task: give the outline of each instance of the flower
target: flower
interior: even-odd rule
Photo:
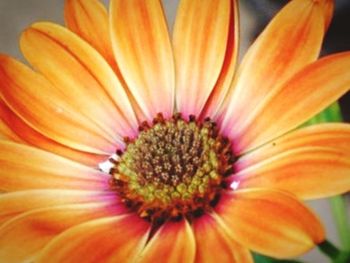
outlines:
[[[277,258],[292,257],[302,254],[324,240],[324,231],[319,219],[299,200],[325,197],[346,192],[350,190],[350,126],[346,124],[323,124],[294,130],[348,91],[350,83],[350,52],[344,52],[317,60],[323,37],[332,15],[333,0],[292,0],[281,10],[251,47],[236,72],[236,61],[238,46],[238,12],[236,0],[211,1],[185,0],[180,1],[171,43],[160,0],[134,1],[111,0],[110,15],[98,0],[67,0],[65,9],[66,28],[47,22],[35,23],[22,33],[20,44],[23,53],[33,69],[5,55],[0,56],[1,137],[0,206],[0,262],[160,262],[253,262],[249,249]],[[109,158],[110,171],[97,168]]]

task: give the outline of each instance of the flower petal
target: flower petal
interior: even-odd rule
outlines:
[[[324,10],[323,8],[325,15],[325,29],[327,30],[331,22],[333,16],[334,10],[334,0],[321,0],[322,2],[321,3],[325,5]]]
[[[116,199],[115,193],[106,191],[91,191],[69,190],[46,189],[42,190],[28,190],[8,193],[4,193],[0,195],[0,226],[5,222],[11,218],[28,211],[40,208],[62,205],[71,204],[76,204],[91,203],[111,199]]]
[[[229,0],[216,1],[182,0],[179,4],[177,15],[174,28],[173,39],[174,54],[176,67],[176,99],[178,111],[188,116],[191,114],[199,115],[205,104],[218,79],[224,63],[228,40],[231,19],[230,18],[233,11],[233,2]]]
[[[80,113],[80,111],[71,107],[67,101],[67,97],[65,97],[46,80],[40,75],[33,71],[23,64],[7,56],[0,56],[0,79],[2,83],[2,89],[0,89],[0,95],[5,102],[15,113],[23,118],[32,128],[40,131],[52,139],[80,150],[100,154],[112,153],[113,142],[110,138],[88,119]]]
[[[326,4],[327,0],[318,1],[308,0],[295,0],[286,5],[276,16],[270,23],[256,41],[250,48],[245,56],[236,76],[232,96],[227,96],[231,99],[225,101],[229,104],[223,106],[224,112],[222,128],[230,134],[232,129],[237,130],[241,130],[248,125],[248,121],[252,116],[256,116],[256,110],[265,100],[264,98],[275,91],[278,87],[306,65],[316,60],[319,54],[325,30],[324,26],[326,17],[325,11],[328,5]]]
[[[34,261],[35,257],[46,244],[56,236],[66,230],[76,225],[98,218],[110,216],[119,214],[118,207],[114,204],[103,202],[100,203],[88,204],[69,205],[59,206],[35,210],[26,213],[12,219],[0,227],[0,262],[30,262]]]
[[[86,263],[103,262],[135,262],[133,261],[147,241],[149,225],[147,222],[134,215],[124,215],[121,216],[98,219],[79,225],[66,231],[51,241],[43,250],[38,257],[37,262],[65,262],[70,263],[82,262]]]
[[[94,47],[111,65],[115,64],[113,52],[110,39],[108,13],[104,5],[98,0],[66,0],[64,12],[66,25],[70,30],[74,32]]]
[[[74,34],[65,28],[55,24],[46,22],[34,24],[23,32],[21,37],[20,46],[24,55],[32,65],[45,75],[70,102],[79,111],[89,118],[110,135],[112,139],[117,140],[125,136],[132,136],[136,133],[138,125],[136,118],[127,96],[119,81],[113,71],[108,64],[99,53],[84,41]]]
[[[0,139],[3,140],[7,140],[17,142],[23,142],[6,124],[0,119]]]
[[[290,150],[297,149],[304,147],[327,147],[346,152],[350,152],[350,125],[343,123],[324,123],[310,126],[296,130],[277,139],[239,158],[237,162],[235,163],[236,171],[240,171],[253,165],[268,159],[268,158],[276,156]]]
[[[20,190],[53,188],[58,189],[98,190],[102,190],[109,189],[109,182],[110,176],[103,173],[51,153],[47,152],[28,146],[5,141],[0,141],[0,161],[1,165],[0,176],[0,191],[16,191]]]
[[[350,191],[350,148],[345,152],[341,150],[324,147],[302,147],[293,149],[280,154],[237,173],[235,177],[240,181],[239,187],[243,188],[254,187],[269,187],[276,188],[291,192],[300,198],[307,199],[322,198]]]
[[[322,225],[313,213],[293,196],[281,191],[261,189],[251,189],[249,190],[240,190],[230,193],[224,195],[215,209],[217,214],[216,219],[226,229],[226,233],[243,246],[266,255],[278,258],[295,257],[304,253],[310,249],[316,244],[324,241],[324,231]]]
[[[98,0],[66,0],[65,5],[65,19],[67,27],[86,41],[100,53],[110,65],[116,74],[129,98],[138,120],[143,121],[145,117],[135,99],[126,84],[118,66],[113,52],[110,34],[110,26],[108,13],[104,5]]]
[[[210,263],[214,262],[227,263],[245,263],[254,262],[250,252],[245,248],[244,248],[231,239],[227,235],[221,225],[217,223],[213,217],[209,215],[205,215],[193,221],[193,227],[196,240],[196,263]]]
[[[23,120],[18,116],[0,99],[0,126],[4,128],[0,131],[0,135],[4,136],[8,140],[20,143],[31,145],[48,151],[65,157],[73,160],[96,168],[98,164],[105,160],[110,156],[106,155],[99,155],[86,152],[78,151],[69,147],[59,143],[49,138],[38,132],[32,128]]]
[[[165,117],[169,117],[173,114],[174,106],[174,67],[172,51],[166,23],[160,1],[156,0],[143,1],[139,0],[128,1],[116,0],[112,0],[110,8],[110,17],[112,44],[115,56],[123,76],[127,84],[148,120],[152,120],[160,111]]]
[[[9,124],[7,120],[12,118],[7,118],[8,114],[7,115],[7,111],[10,111],[3,101],[2,100],[0,96],[0,139],[2,140],[6,140],[20,143],[24,143],[24,142],[13,130],[10,126],[11,122]]]
[[[218,113],[221,105],[225,99],[226,96],[231,93],[230,89],[234,88],[231,85],[236,68],[237,57],[238,55],[239,26],[238,5],[238,1],[233,0],[231,7],[230,19],[228,33],[226,52],[225,57],[221,71],[215,86],[210,95],[201,114],[201,118],[212,117],[210,118],[216,117]]]
[[[186,220],[182,220],[179,222],[168,222],[164,224],[152,238],[148,243],[143,251],[142,251],[138,262],[143,263],[159,262],[159,260],[166,259],[168,263],[187,262],[194,262],[195,256],[195,239],[190,225]]]
[[[230,136],[236,140],[235,151],[241,153],[257,147],[293,129],[321,111],[348,91],[350,86],[350,76],[348,69],[350,66],[350,52],[346,52],[325,57],[307,66],[284,84],[274,90],[273,94],[264,99],[264,102],[255,110],[254,117],[248,121],[249,125],[235,129],[230,130]]]

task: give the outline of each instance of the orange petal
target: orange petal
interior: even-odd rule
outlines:
[[[0,139],[3,140],[7,140],[17,142],[24,142],[5,124],[0,118]]]
[[[0,139],[5,140],[7,140],[19,143],[24,143],[25,145],[25,141],[11,128],[13,121],[17,119],[17,117],[7,106],[0,97]]]
[[[36,256],[45,245],[56,236],[68,229],[74,226],[93,219],[115,215],[118,213],[117,207],[109,206],[105,203],[96,203],[94,204],[89,204],[67,205],[34,210],[14,218],[0,227],[0,262],[34,262]]]
[[[253,165],[290,150],[297,149],[304,147],[328,147],[346,152],[349,152],[350,146],[350,125],[342,123],[323,123],[296,130],[277,139],[239,158],[235,165],[237,171],[240,171]]]
[[[224,100],[226,96],[230,93],[229,91],[236,68],[237,57],[238,53],[239,28],[238,5],[238,1],[233,0],[231,6],[230,20],[229,24],[227,44],[225,57],[221,71],[215,86],[210,95],[201,114],[202,118],[208,117],[212,118],[216,116],[219,111],[220,107]]]
[[[179,4],[174,30],[173,39],[174,54],[176,67],[176,99],[178,111],[186,115],[192,114],[199,115],[219,78],[224,63],[228,40],[231,19],[230,18],[233,11],[233,2],[229,0],[216,1],[182,0]]]
[[[52,23],[37,23],[25,30],[21,37],[20,45],[23,53],[30,63],[47,77],[75,108],[93,121],[115,140],[119,139],[125,136],[134,136],[138,126],[136,118],[127,96],[119,81],[113,71],[108,64],[97,51],[80,38],[65,28]]]
[[[0,139],[3,140],[7,140],[20,143],[24,143],[24,142],[10,127],[10,126],[5,119],[7,116],[8,115],[4,112],[4,108],[6,111],[9,110],[7,106],[5,104],[0,97]]]
[[[327,30],[331,22],[333,16],[334,10],[334,0],[320,0],[322,1],[318,1],[325,6],[323,10],[324,10],[325,16],[325,29]]]
[[[254,262],[250,253],[246,248],[244,248],[231,239],[227,235],[221,225],[217,223],[213,217],[209,215],[205,215],[193,221],[193,228],[196,240],[196,263],[210,263],[214,262],[227,263],[245,263]]]
[[[69,160],[51,153],[47,152],[28,146],[5,141],[0,141],[0,161],[1,165],[0,176],[0,191],[14,191],[32,189],[66,189],[89,190],[104,190],[110,188],[109,184],[110,176],[96,170]]]
[[[112,44],[115,56],[123,76],[131,91],[147,118],[151,121],[160,111],[166,117],[172,116],[174,108],[174,67],[172,51],[162,8],[160,1],[156,0],[143,1],[139,0],[128,1],[116,0],[112,0],[110,8],[110,16]]]
[[[255,110],[254,117],[247,121],[247,127],[242,126],[238,129],[233,128],[229,131],[231,138],[236,138],[235,152],[244,152],[254,148],[291,130],[321,111],[348,91],[350,86],[350,75],[348,71],[350,64],[350,52],[345,52],[325,57],[309,65],[292,77],[289,81],[275,89],[274,92],[264,99],[262,104]]]
[[[293,196],[281,191],[261,189],[252,189],[248,190],[240,190],[230,193],[224,195],[215,209],[218,215],[216,219],[231,237],[242,245],[260,253],[277,258],[286,258],[299,256],[309,250],[316,244],[324,241],[324,231],[322,225],[313,213]]]
[[[111,64],[115,64],[111,43],[109,32],[109,26],[108,13],[104,5],[98,0],[66,0],[65,3],[64,16],[65,14],[65,20],[67,27],[89,43]]]
[[[50,138],[80,150],[100,154],[112,153],[115,149],[113,149],[113,140],[111,139],[87,118],[81,114],[79,110],[73,108],[68,104],[72,101],[67,101],[67,97],[64,96],[45,79],[40,75],[33,71],[23,64],[7,56],[0,56],[0,79],[2,83],[2,89],[0,89],[0,95],[9,107],[18,115],[25,119],[27,124],[34,129],[39,130]]]
[[[168,222],[163,225],[149,242],[145,248],[142,252],[140,256],[140,263],[158,262],[166,259],[166,262],[170,263],[185,262],[194,262],[195,256],[195,239],[190,225],[186,220],[182,220],[179,222]]]
[[[110,199],[116,199],[115,192],[90,191],[68,190],[45,189],[43,190],[30,190],[7,193],[0,194],[0,226],[5,222],[11,218],[28,211],[36,209],[41,208],[60,205],[73,204],[93,203],[94,202]]]
[[[40,263],[53,262],[62,262],[71,263],[82,262],[87,263],[104,262],[108,263],[117,262],[135,262],[136,257],[147,241],[149,225],[147,222],[133,215],[126,215],[121,216],[99,219],[82,224],[68,230],[51,241],[40,254],[37,260]]]
[[[85,40],[99,52],[111,66],[121,83],[130,100],[132,106],[138,119],[142,121],[146,119],[145,118],[136,101],[126,84],[115,59],[111,43],[109,21],[108,13],[104,5],[98,0],[65,0],[65,21],[68,28]]]
[[[340,149],[334,149],[326,147],[300,147],[279,154],[267,160],[250,167],[236,174],[237,178],[240,182],[239,187],[243,188],[254,187],[265,187],[278,188],[292,193],[300,198],[307,199],[322,198],[350,191],[350,147],[345,152]]]
[[[15,142],[31,145],[65,157],[73,160],[93,167],[97,167],[99,163],[105,161],[108,157],[108,155],[99,155],[86,152],[78,151],[57,142],[49,138],[38,132],[32,128],[23,120],[12,111],[8,107],[0,98],[0,136],[4,136],[4,138]]]
[[[223,128],[229,132],[232,129],[241,130],[245,127],[252,116],[257,116],[256,110],[264,101],[265,97],[275,92],[278,87],[306,65],[316,60],[319,54],[325,30],[324,26],[326,17],[325,11],[327,8],[326,0],[319,1],[307,0],[295,0],[286,5],[274,18],[247,52],[237,73],[232,96],[226,102],[229,104],[224,106]]]

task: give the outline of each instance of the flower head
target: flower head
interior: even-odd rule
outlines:
[[[235,0],[180,0],[172,39],[169,35],[161,3],[157,0],[111,0],[109,14],[98,0],[67,0],[65,8],[66,28],[49,22],[34,23],[22,33],[20,43],[22,51],[32,68],[4,55],[0,55],[0,164],[0,229],[0,262],[159,262],[165,259],[169,262],[252,262],[250,250],[278,258],[291,257],[302,254],[324,240],[324,231],[319,219],[299,200],[325,197],[350,191],[350,126],[346,124],[325,124],[294,130],[348,91],[350,83],[350,52],[344,52],[317,60],[323,38],[332,16],[333,0],[292,0],[281,10],[249,49],[242,62],[236,69],[238,42],[238,8]],[[107,163],[111,169],[100,168]]]

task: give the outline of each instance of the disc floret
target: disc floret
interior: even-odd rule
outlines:
[[[178,114],[165,121],[161,114],[156,117],[151,126],[145,122],[140,126],[140,133],[135,140],[126,139],[127,145],[124,152],[119,152],[119,159],[111,172],[113,176],[115,185],[123,200],[131,209],[136,210],[140,216],[150,220],[159,219],[177,218],[182,216],[190,217],[211,209],[217,200],[224,185],[225,176],[232,170],[233,159],[228,140],[218,135],[216,125],[209,119],[199,122],[192,116],[188,122]]]

